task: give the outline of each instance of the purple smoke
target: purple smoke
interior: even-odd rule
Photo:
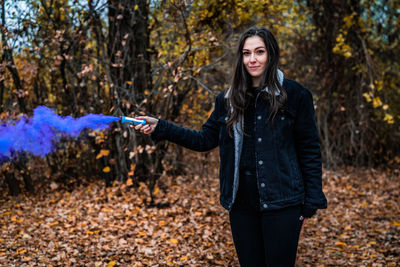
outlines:
[[[112,116],[108,116],[100,114],[91,114],[78,118],[74,118],[70,116],[64,117],[59,116],[52,110],[44,106],[39,106],[34,111],[32,118],[24,117],[15,122],[0,124],[0,161],[10,160],[15,153],[26,151],[34,155],[43,157],[54,150],[53,144],[56,136],[60,134],[75,137],[79,136],[82,130],[87,128],[95,130],[102,130],[108,128],[111,122],[120,120],[120,118]]]

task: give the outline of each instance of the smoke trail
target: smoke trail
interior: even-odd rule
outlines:
[[[34,111],[32,118],[24,117],[15,122],[0,124],[0,162],[12,159],[13,155],[19,152],[26,151],[34,155],[43,157],[54,150],[53,144],[57,136],[64,135],[75,137],[79,136],[82,130],[87,128],[95,130],[100,130],[108,128],[110,122],[121,120],[121,118],[99,114],[90,114],[76,119],[70,116],[64,117],[60,117],[52,110],[44,106],[39,106]]]

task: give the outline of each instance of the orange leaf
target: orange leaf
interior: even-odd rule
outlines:
[[[109,150],[105,150],[101,149],[99,153],[96,157],[96,159],[98,159],[104,156],[108,156],[110,152]]]
[[[158,186],[157,188],[156,186],[153,192],[154,195],[158,194],[159,190]]]
[[[173,238],[169,240],[170,242],[174,244],[178,244],[178,240],[177,239],[173,239]]]
[[[397,227],[400,227],[400,222],[394,221],[393,220],[392,225],[393,225]]]
[[[107,167],[103,168],[103,172],[107,173],[110,172],[110,167],[109,166],[105,166]]]
[[[128,172],[129,177],[130,176],[133,176],[135,171],[136,165],[137,164],[133,163],[130,165],[130,172]]]
[[[343,247],[347,246],[347,244],[343,242],[336,242],[336,245],[339,246]]]
[[[26,249],[18,249],[17,252],[17,254],[22,254],[26,253]]]
[[[128,186],[132,186],[133,184],[133,182],[131,178],[128,178],[126,181],[126,185]]]

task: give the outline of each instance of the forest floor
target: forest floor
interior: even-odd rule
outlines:
[[[68,190],[52,181],[34,195],[23,194],[18,197],[9,197],[4,189],[0,199],[0,266],[204,266],[239,266],[232,241],[227,212],[219,204],[219,182],[215,173],[205,176],[192,174],[175,177],[163,177],[162,182],[156,189],[156,203],[170,203],[169,207],[145,207],[149,200],[148,190],[144,184],[138,187],[117,183],[108,188],[100,181],[78,186]],[[297,266],[396,266],[400,261],[400,173],[393,171],[348,168],[340,172],[324,170],[323,183],[328,202],[328,209],[318,211],[317,215],[306,222],[299,243]]]

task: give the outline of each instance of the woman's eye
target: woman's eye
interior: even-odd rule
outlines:
[[[246,56],[250,55],[250,52],[245,51],[244,50],[243,55]]]
[[[258,50],[256,53],[260,55],[264,54],[265,51],[263,50]]]

